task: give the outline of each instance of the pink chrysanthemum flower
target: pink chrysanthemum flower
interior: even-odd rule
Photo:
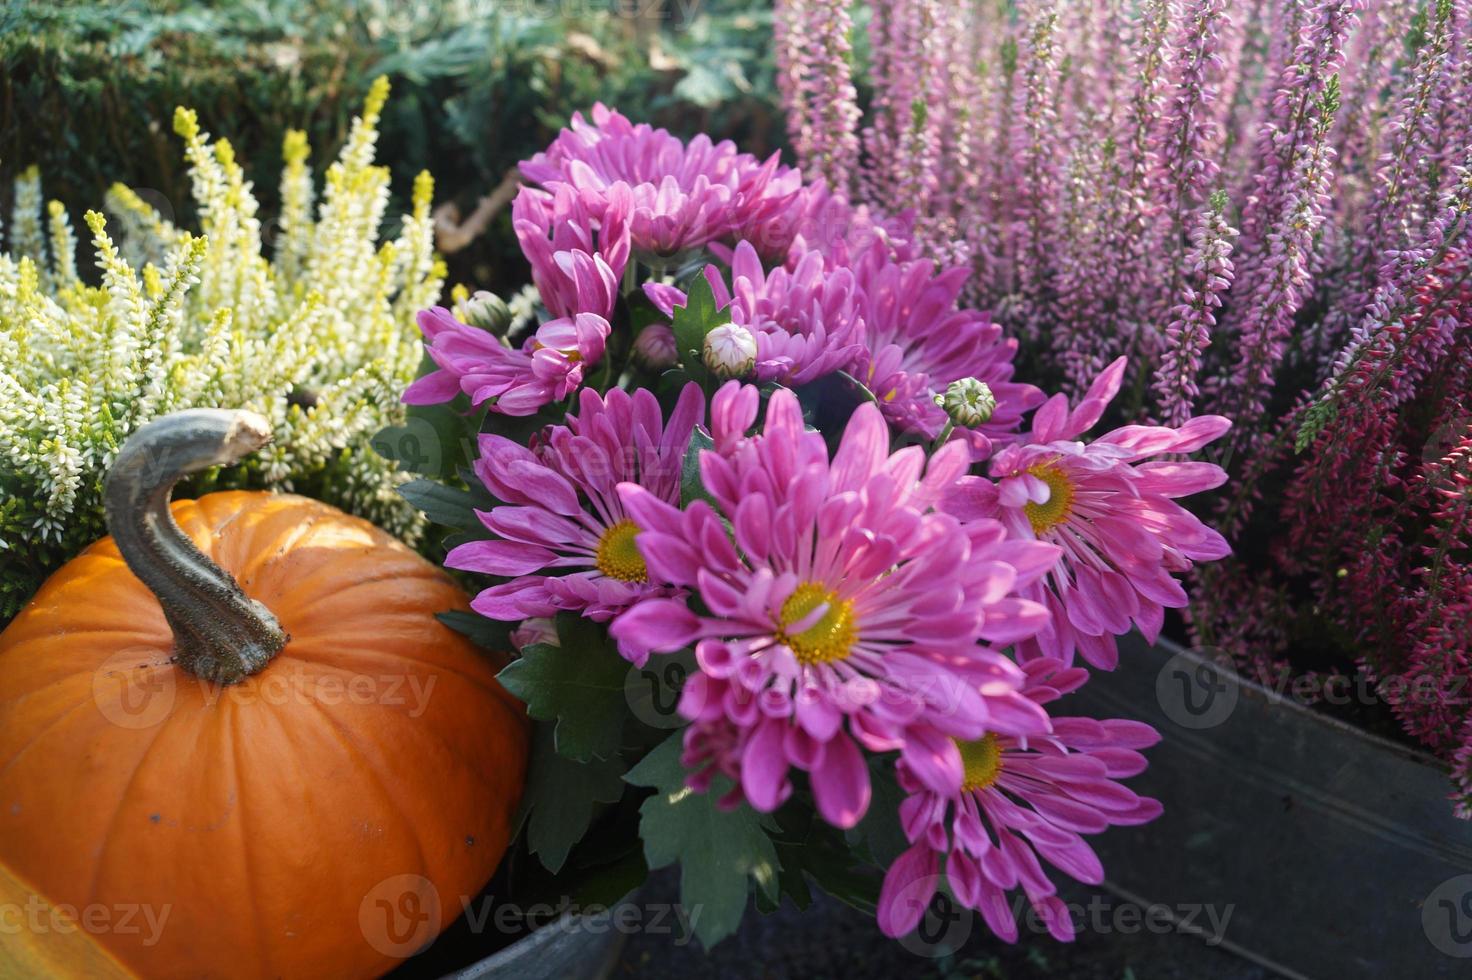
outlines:
[[[625,117],[599,103],[592,111],[591,124],[579,112],[546,150],[521,164],[521,172],[530,181],[546,185],[559,181],[586,193],[603,194],[621,182],[632,188],[631,227],[634,247],[647,256],[664,258],[725,238],[753,234],[773,223],[791,209],[802,187],[800,172],[780,165],[776,153],[764,163],[738,150],[729,140],[714,144],[704,133],[686,144],[663,129],[633,124]],[[780,253],[791,235],[784,242],[759,242]]]
[[[706,451],[699,460],[704,485],[718,509],[699,499],[682,511],[640,486],[620,486],[625,507],[644,532],[637,541],[652,578],[691,589],[709,615],[698,613],[682,598],[644,600],[611,626],[622,648],[639,656],[694,645],[699,670],[684,686],[679,710],[693,722],[686,741],[688,752],[708,751],[720,757],[753,807],[770,812],[792,793],[791,767],[808,771],[818,810],[834,826],[852,827],[866,811],[871,793],[861,748],[900,751],[921,778],[941,788],[960,783],[960,761],[947,738],[978,738],[988,730],[1025,734],[1045,730],[1045,712],[1019,693],[1021,669],[981,641],[1008,644],[1037,632],[1045,616],[1042,606],[1010,596],[1015,588],[1038,579],[1057,557],[1053,545],[1008,540],[999,522],[963,524],[932,506],[968,466],[968,453],[960,444],[944,447],[927,462],[919,446],[889,454],[889,431],[878,409],[866,404],[854,412],[831,462],[821,434],[805,430],[797,398],[785,389],[772,394],[762,435],[746,438],[759,406],[757,389],[729,382],[711,405],[713,442],[728,452]]]
[[[579,313],[591,313],[607,318],[612,314],[630,254],[630,218],[634,199],[627,185],[616,183],[599,196],[582,193],[565,184],[554,184],[545,189],[523,187],[512,204],[512,223],[520,245],[531,266],[532,278],[546,307],[556,317],[569,317]]]
[[[404,403],[418,405],[444,403],[463,391],[477,407],[490,400],[493,411],[512,416],[531,415],[544,405],[568,397],[582,382],[585,370],[601,361],[611,326],[602,316],[584,313],[543,323],[519,350],[511,347],[493,334],[458,321],[449,309],[438,307],[420,311],[417,321],[428,343],[428,354],[439,369],[413,382],[401,396]]]
[[[686,385],[667,423],[654,396],[643,388],[631,394],[615,387],[603,398],[589,388],[581,393],[579,414],[567,416],[566,425],[552,428],[537,453],[502,436],[482,435],[475,471],[490,492],[506,504],[478,516],[501,540],[469,542],[452,549],[445,562],[448,567],[508,577],[513,580],[484,590],[472,601],[472,607],[487,618],[509,621],[552,616],[560,610],[575,610],[596,621],[606,621],[642,598],[672,595],[672,589],[651,580],[634,539],[639,532],[615,489],[621,484],[637,484],[655,499],[677,505],[683,456],[706,404],[697,384]]]
[[[875,241],[848,264],[857,279],[861,299],[859,309],[864,322],[864,343],[853,373],[875,394],[885,415],[900,429],[935,438],[948,419],[936,402],[951,382],[970,377],[986,383],[997,401],[990,419],[974,431],[994,441],[1009,441],[1020,427],[1024,414],[1043,402],[1039,388],[1013,380],[1017,340],[1003,337],[1001,329],[983,312],[958,308],[957,302],[970,271],[960,265],[936,274],[933,263],[924,259],[894,261],[888,243]]]
[[[1081,881],[1095,885],[1104,879],[1099,858],[1081,835],[1098,833],[1113,825],[1138,825],[1156,818],[1163,810],[1157,801],[1139,796],[1116,781],[1142,772],[1147,765],[1139,750],[1159,742],[1159,734],[1148,725],[1130,720],[1054,717],[1051,734],[1023,739],[993,732],[955,746],[963,761],[963,778],[945,792],[923,782],[903,758],[896,764],[902,789],[910,794],[900,807],[902,825],[912,846],[891,865],[882,887],[877,916],[883,932],[900,937],[916,927],[937,888],[942,862],[950,891],[962,905],[979,911],[993,932],[1011,943],[1019,935],[1006,893],[1020,884],[1029,902],[1054,937],[1065,942],[1074,938],[1074,924],[1038,858]],[[1041,705],[1080,687],[1088,672],[1051,660],[1028,661],[1024,694]]]
[[[772,381],[791,386],[801,385],[851,366],[862,350],[863,320],[859,313],[859,297],[853,273],[845,269],[827,269],[821,255],[809,252],[791,270],[781,267],[766,272],[754,246],[743,240],[732,253],[730,288],[714,265],[705,270],[719,309],[728,310],[732,322],[752,332],[758,345],[753,379],[762,383]],[[647,297],[667,316],[687,302],[686,294],[673,286],[651,283],[644,286]]]
[[[1020,657],[1052,657],[1071,664],[1075,650],[1096,667],[1111,669],[1118,663],[1116,636],[1129,632],[1132,622],[1152,643],[1159,636],[1166,608],[1185,607],[1188,598],[1173,574],[1190,569],[1193,561],[1220,559],[1231,552],[1226,541],[1173,499],[1218,487],[1227,475],[1213,463],[1147,459],[1151,456],[1194,452],[1229,430],[1231,422],[1220,416],[1198,416],[1177,428],[1137,425],[1121,427],[1086,444],[1077,439],[1098,421],[1118,390],[1126,367],[1123,357],[1102,371],[1078,406],[1070,412],[1065,395],[1054,396],[1034,415],[1031,432],[1020,442],[1002,449],[989,463],[992,480],[964,477],[943,506],[961,519],[1000,519],[1014,538],[1044,540],[1062,548],[1063,558],[1046,578],[1019,593],[1045,604],[1053,615],[1046,629],[1017,646]]]

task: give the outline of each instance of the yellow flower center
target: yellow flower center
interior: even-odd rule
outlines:
[[[1035,533],[1042,534],[1068,519],[1072,512],[1075,490],[1073,483],[1062,469],[1052,464],[1040,464],[1029,469],[1028,473],[1042,480],[1050,489],[1049,499],[1043,504],[1028,502],[1024,507],[1025,513]]]
[[[988,733],[978,740],[970,741],[957,740],[956,744],[961,754],[964,771],[962,790],[967,793],[988,788],[996,782],[1000,774],[1002,766],[1001,748],[995,735]]]
[[[783,604],[780,613],[781,624],[784,628],[805,619],[815,610],[826,603],[827,607],[817,621],[800,632],[793,634],[782,631],[778,633],[778,640],[792,649],[799,662],[809,665],[829,663],[846,659],[856,638],[851,601],[837,599],[836,593],[815,582],[807,582],[798,586]]]
[[[606,576],[624,581],[642,583],[647,581],[647,570],[645,562],[636,545],[636,538],[641,529],[631,520],[623,519],[606,529],[602,535],[597,547],[596,562],[598,569]]]

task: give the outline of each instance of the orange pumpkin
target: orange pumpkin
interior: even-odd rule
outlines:
[[[507,845],[524,778],[528,732],[523,709],[495,680],[498,664],[434,618],[437,611],[468,608],[465,595],[444,573],[380,530],[319,502],[291,495],[227,491],[169,505],[169,493],[180,475],[232,461],[269,441],[267,422],[253,413],[200,411],[171,415],[139,430],[119,454],[105,491],[111,535],[54,574],[0,638],[0,863],[56,907],[68,907],[125,965],[147,977],[379,975],[432,939],[489,880]]]

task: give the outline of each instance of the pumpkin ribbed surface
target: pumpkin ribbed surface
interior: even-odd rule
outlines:
[[[491,876],[507,844],[524,777],[528,729],[521,706],[494,679],[499,664],[434,618],[434,612],[469,608],[463,592],[442,572],[374,526],[318,502],[288,495],[230,492],[172,504],[172,514],[191,540],[277,618],[291,640],[263,670],[228,688],[209,684],[171,664],[172,633],[157,600],[127,568],[111,538],[103,539],[56,573],[0,637],[0,861],[58,905],[146,908],[166,917],[156,939],[113,931],[98,936],[128,966],[147,976],[364,976],[391,969],[407,922],[393,920],[399,910],[428,915],[436,898],[445,927]],[[418,882],[419,894],[404,904],[401,882]]]

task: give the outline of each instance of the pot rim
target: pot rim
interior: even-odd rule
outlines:
[[[489,956],[448,975],[444,980],[475,980],[520,963],[527,955],[534,955],[543,948],[553,944],[560,938],[577,934],[577,930],[568,930],[568,924],[580,917],[579,913],[569,911],[564,913],[556,920],[516,940]],[[640,885],[607,907],[612,911],[635,900],[644,886]],[[599,938],[610,935],[619,936],[617,932],[604,933],[586,933]]]
[[[1296,715],[1300,718],[1369,744],[1412,762],[1431,767],[1443,773],[1450,773],[1450,766],[1426,751],[1382,736],[1299,703],[1255,681],[1236,670],[1235,665],[1218,661],[1162,635],[1153,647],[1167,651],[1174,657],[1183,657],[1197,664],[1207,664],[1232,674],[1242,693],[1263,703],[1266,708]]]

